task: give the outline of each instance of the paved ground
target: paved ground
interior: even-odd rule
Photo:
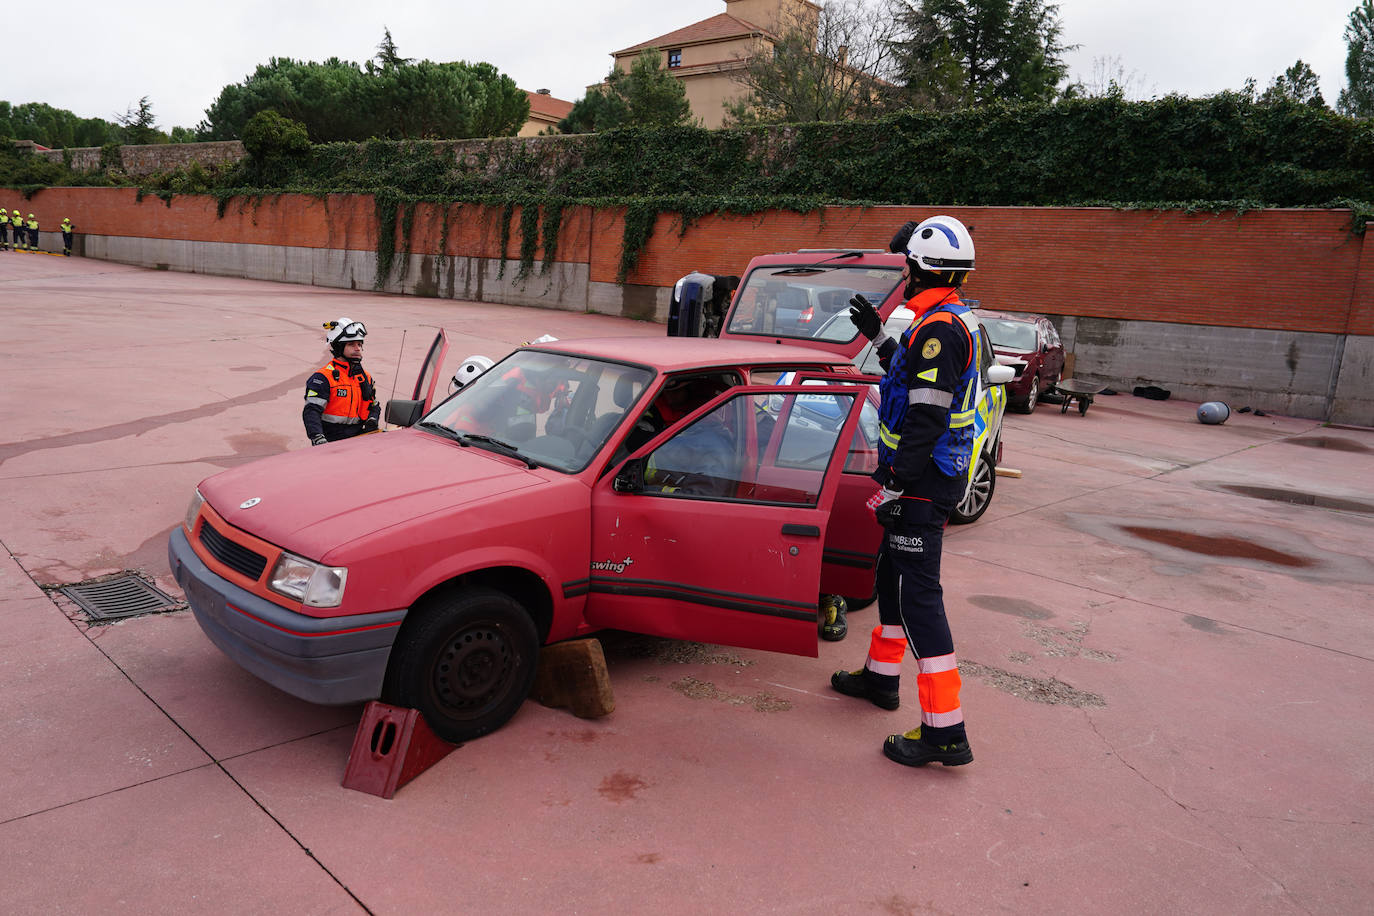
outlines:
[[[607,641],[617,711],[590,722],[528,702],[504,730],[459,749],[388,801],[339,787],[360,708],[315,708],[274,691],[225,660],[185,610],[97,627],[40,588],[141,568],[172,594],[164,547],[197,481],[225,467],[305,444],[299,420],[302,381],[323,359],[319,323],[342,313],[369,324],[367,363],[387,391],[401,366],[403,392],[435,325],[449,328],[455,361],[473,351],[495,356],[536,335],[661,334],[661,327],[601,317],[153,272],[79,259],[0,253],[1,341],[0,544],[0,912],[40,912],[786,912],[791,913],[1370,912],[1374,893],[1374,621],[1374,431],[1324,428],[1309,420],[1236,414],[1221,428],[1197,424],[1194,404],[1102,397],[1084,418],[1052,407],[1006,420],[1006,463],[1025,477],[1001,479],[988,516],[947,536],[945,576],[976,763],[959,769],[906,770],[881,757],[882,736],[916,724],[913,685],[894,713],[830,693],[828,672],[861,661],[876,610],[855,612],[848,641],[820,646],[820,661],[643,639]]]

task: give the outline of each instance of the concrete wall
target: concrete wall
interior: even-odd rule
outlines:
[[[967,283],[967,294],[989,308],[1048,314],[1058,323],[1079,374],[1127,391],[1139,384],[1159,385],[1182,397],[1374,427],[1374,263],[1361,237],[1350,234],[1348,210],[1277,210],[1211,215],[1076,208],[942,208],[974,227],[979,267]],[[706,217],[685,227],[673,214],[663,214],[626,283],[616,283],[624,222],[622,211],[571,207],[563,212],[556,257],[546,271],[539,250],[528,276],[520,276],[520,218],[517,211],[503,247],[500,207],[424,205],[415,208],[406,238],[397,229],[395,266],[379,288],[390,292],[594,312],[664,322],[674,280],[693,270],[741,275],[753,254],[802,248],[884,247],[896,225],[936,211],[927,207],[832,208],[808,214],[781,212]],[[77,225],[77,254],[151,267],[370,290],[376,281],[378,220],[373,198],[364,195],[282,196],[229,202],[222,213],[210,197],[184,195],[166,202],[125,189],[80,188],[40,190],[30,201],[0,189],[0,205],[35,212],[48,231],[65,215]],[[44,248],[59,248],[57,233],[44,231]],[[1277,256],[1302,270],[1276,270]]]

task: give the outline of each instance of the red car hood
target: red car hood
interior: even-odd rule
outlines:
[[[547,483],[536,471],[477,447],[463,447],[454,442],[411,430],[398,430],[274,456],[214,475],[198,485],[203,496],[227,522],[258,537],[310,559],[322,560],[333,550],[377,531],[436,512],[448,511],[485,498]],[[259,502],[246,508],[242,505],[254,499]]]

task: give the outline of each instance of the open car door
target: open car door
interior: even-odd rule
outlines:
[[[424,400],[422,415],[434,407],[441,367],[448,348],[447,336],[443,329],[439,329],[421,365],[412,396],[413,400]]]
[[[883,530],[865,503],[878,487],[872,476],[878,465],[878,385],[882,379],[876,376],[801,371],[795,381],[806,386],[841,384],[862,386],[870,393],[861,409],[859,422],[850,438],[826,535],[820,593],[844,596],[852,607],[862,607],[871,602],[875,594],[877,556],[883,540]],[[804,407],[825,408],[825,402],[810,402],[804,395],[799,401]]]
[[[731,388],[654,438],[596,484],[592,496],[592,550],[586,618],[590,625],[687,640],[816,656],[822,549],[848,446],[857,428],[867,389],[852,384],[846,387],[748,386]],[[815,422],[816,407],[823,406],[827,422]]]

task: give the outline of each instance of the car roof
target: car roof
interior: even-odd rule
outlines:
[[[848,364],[848,360],[838,354],[810,348],[747,340],[664,336],[660,337],[616,337],[561,340],[524,349],[575,354],[648,366],[663,372],[672,372],[701,368],[744,364],[759,365],[833,365]]]

